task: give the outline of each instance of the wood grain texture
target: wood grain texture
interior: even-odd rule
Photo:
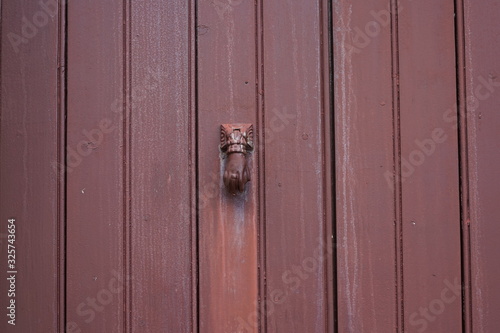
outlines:
[[[17,320],[15,328],[0,320],[0,332],[200,332],[204,333],[311,332],[498,332],[500,311],[498,200],[500,188],[498,128],[500,124],[500,75],[497,14],[500,6],[496,1],[298,0],[105,1],[33,2],[0,0],[0,100],[0,260],[7,259],[7,219],[16,218]],[[224,157],[219,148],[221,124],[253,123],[255,149],[250,155],[251,179],[242,195],[231,196],[223,185]],[[0,279],[0,294],[9,289],[5,279]]]
[[[465,94],[466,118],[460,117],[462,125],[466,125],[467,146],[461,148],[468,154],[468,165],[463,165],[468,171],[469,215],[465,219],[470,228],[470,267],[471,289],[471,314],[469,332],[495,332],[500,330],[500,318],[496,315],[500,310],[500,287],[498,281],[500,274],[500,267],[498,261],[500,230],[498,222],[498,198],[500,198],[500,173],[497,168],[500,163],[499,127],[500,123],[499,103],[500,99],[500,72],[498,34],[500,27],[497,15],[500,9],[499,3],[495,1],[483,1],[480,6],[475,2],[464,0],[464,7],[465,77]]]
[[[330,146],[324,131],[328,131],[328,101],[325,107],[325,93],[329,94],[329,86],[324,79],[328,72],[325,50],[329,44],[321,38],[328,32],[324,14],[327,9],[327,2],[274,1],[265,3],[263,17],[265,136],[265,176],[266,284],[266,301],[267,331],[272,332],[325,332],[333,330],[330,316],[332,312],[329,294],[331,290],[328,261],[333,260],[331,243],[332,231],[327,226],[331,221],[328,202],[331,180],[326,177]]]
[[[197,25],[198,39],[198,166],[199,190],[198,195],[199,213],[199,262],[200,332],[257,332],[258,317],[257,222],[257,186],[258,182],[255,154],[250,156],[251,182],[247,184],[246,192],[238,196],[232,196],[226,192],[222,180],[224,162],[219,153],[220,131],[220,124],[243,123],[256,124],[256,92],[255,87],[256,69],[255,10],[254,3],[249,1],[218,2],[202,1],[198,5]]]
[[[407,2],[401,9],[398,16],[400,69],[399,76],[400,87],[402,208],[402,231],[404,266],[404,300],[405,330],[414,331],[427,330],[437,332],[445,331],[462,332],[461,293],[461,276],[460,209],[457,129],[445,122],[446,114],[456,109],[456,89],[454,11],[454,2],[440,2],[424,0],[417,2]]]
[[[397,128],[393,128],[393,110],[399,106],[393,103],[393,81],[391,74],[394,59],[392,51],[398,45],[392,45],[392,16],[390,12],[390,1],[369,2],[347,1],[334,1],[333,9],[334,81],[334,97],[336,166],[336,199],[338,299],[338,332],[390,332],[397,331],[398,306],[396,296],[400,283],[397,273],[396,245],[399,240],[396,225],[399,221],[396,208],[399,203],[395,164],[398,151],[393,138],[398,139]]]
[[[60,16],[56,7],[44,12],[37,1],[1,1],[1,58],[0,169],[0,254],[2,262],[2,276],[0,280],[2,317],[0,332],[54,332],[58,331],[60,301],[63,296],[59,293],[58,230],[62,222],[60,214],[60,181],[58,164],[62,164],[58,141],[60,136],[58,63],[59,57],[59,30]],[[6,278],[7,262],[7,222],[10,217],[16,219],[16,285],[15,297],[16,303],[16,326],[8,324],[7,310],[8,302],[7,293],[9,289]]]
[[[192,263],[193,250],[192,230],[196,217],[191,197],[195,186],[193,176],[195,165],[191,157],[195,152],[191,143],[196,137],[196,131],[191,122],[193,115],[191,106],[194,101],[191,94],[194,61],[190,48],[193,30],[191,17],[194,13],[193,3],[184,1],[159,1],[131,2],[131,85],[128,91],[130,114],[131,199],[132,285],[132,332],[195,332],[196,320],[193,310],[194,303],[192,267],[196,267],[196,261]]]
[[[67,319],[83,331],[102,332],[114,332],[123,331],[125,326],[124,303],[124,289],[127,283],[124,273],[124,238],[123,129],[123,77],[124,73],[123,14],[123,1],[75,1],[68,4],[68,88],[67,149],[69,170],[67,177]]]

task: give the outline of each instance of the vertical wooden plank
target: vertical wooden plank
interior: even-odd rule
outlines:
[[[423,0],[405,3],[399,14],[400,95],[401,111],[401,161],[403,245],[404,265],[404,294],[405,330],[424,331],[443,331],[462,332],[461,305],[460,209],[457,130],[444,120],[449,112],[454,112],[456,103],[455,39],[454,22],[454,3]]]
[[[258,217],[259,221],[258,226],[258,272],[259,278],[258,282],[259,292],[259,305],[258,310],[259,314],[258,332],[267,332],[267,294],[267,289],[266,240],[266,236],[265,183],[265,138],[264,85],[264,77],[265,69],[263,65],[264,59],[264,37],[263,39],[264,24],[264,0],[259,0],[255,2],[256,16],[256,59],[257,63],[256,70],[256,80],[255,85],[256,89],[257,125],[256,130],[259,135],[257,159],[258,169],[258,194],[259,202]]]
[[[193,291],[192,259],[193,255],[192,230],[197,218],[192,209],[195,202],[191,201],[194,185],[193,173],[195,166],[193,144],[196,133],[192,120],[194,113],[192,96],[194,63],[192,51],[194,2],[179,1],[166,1],[131,2],[132,27],[131,34],[131,79],[129,103],[131,110],[130,140],[131,164],[132,273],[134,278],[132,293],[132,332],[196,332],[196,319],[193,310],[196,306]]]
[[[59,147],[60,125],[58,97],[59,74],[58,70],[59,50],[59,25],[61,17],[57,5],[43,6],[47,2],[17,1],[1,1],[0,6],[1,42],[0,61],[1,65],[0,164],[0,251],[2,274],[0,281],[2,317],[0,332],[33,332],[37,331],[56,332],[59,326],[59,309],[65,307],[60,302],[62,296],[59,291],[59,278],[61,274],[58,267],[58,232],[62,218],[60,212],[61,197],[58,164],[61,164]],[[8,219],[15,219],[15,242],[9,244],[8,231]],[[8,245],[15,246],[15,267],[9,268],[8,263]],[[8,323],[13,317],[7,317],[11,300],[15,300],[15,326]],[[11,288],[13,280],[6,279],[15,274],[15,288]],[[6,270],[18,272],[10,274]]]
[[[458,129],[459,137],[460,188],[461,210],[461,227],[462,259],[462,311],[463,333],[472,333],[472,315],[473,311],[472,307],[471,270],[471,244],[470,221],[470,195],[469,190],[470,186],[469,167],[468,130],[468,124],[467,117],[465,117],[467,108],[466,101],[466,76],[465,47],[464,0],[455,0],[456,17],[457,83],[457,113],[451,118],[454,122],[453,126]]]
[[[390,332],[399,331],[397,319],[398,307],[396,296],[399,283],[397,273],[396,245],[399,240],[396,227],[399,219],[396,215],[396,206],[398,202],[394,161],[396,153],[393,136],[397,139],[397,128],[393,128],[393,109],[398,107],[393,102],[393,80],[391,76],[393,58],[392,53],[391,30],[392,20],[390,1],[379,0],[370,2],[348,1],[334,1],[333,9],[335,142],[336,160],[336,208],[337,240],[338,332]]]
[[[328,261],[332,261],[331,230],[326,225],[331,222],[331,215],[327,216],[332,180],[326,176],[330,147],[324,131],[328,129],[327,119],[329,87],[324,79],[328,74],[328,63],[323,49],[329,44],[322,37],[328,33],[324,13],[327,9],[327,2],[274,1],[265,3],[263,18],[265,134],[265,176],[266,282],[266,304],[267,330],[271,332],[331,332],[329,292]]]
[[[252,123],[256,129],[256,45],[255,35],[256,29],[255,6],[253,1],[200,1],[198,9],[198,126],[199,196],[200,314],[200,332],[257,332],[258,320],[257,221],[258,215],[257,187],[259,183],[257,176],[256,152],[250,157],[251,176],[252,180],[248,185],[245,193],[234,197],[227,193],[222,182],[223,164],[218,147],[220,140],[220,125],[224,123]]]
[[[500,270],[498,263],[498,255],[500,248],[498,240],[500,237],[498,199],[500,195],[500,175],[498,168],[500,161],[500,150],[498,130],[500,123],[500,114],[498,110],[500,99],[500,65],[498,61],[499,46],[498,37],[500,26],[498,19],[500,4],[496,1],[483,1],[479,3],[467,0],[463,1],[465,9],[464,31],[465,43],[465,104],[468,118],[460,117],[461,125],[466,125],[467,145],[463,148],[468,157],[468,165],[462,165],[468,173],[470,214],[467,221],[470,225],[470,267],[465,267],[470,270],[472,293],[472,319],[472,332],[495,332],[500,330],[500,318],[496,315],[500,310],[500,288],[498,281]]]
[[[67,98],[68,110],[67,162],[68,166],[67,185],[67,318],[72,331],[116,332],[124,330],[124,290],[127,280],[124,274],[124,250],[123,231],[124,215],[123,192],[123,77],[124,73],[123,50],[123,1],[73,1],[68,4],[68,94]]]

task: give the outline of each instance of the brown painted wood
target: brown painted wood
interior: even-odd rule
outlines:
[[[336,168],[336,191],[337,201],[336,210],[337,238],[338,332],[388,332],[401,331],[398,326],[399,306],[396,296],[402,286],[398,278],[399,267],[396,252],[399,241],[398,229],[399,219],[397,207],[399,203],[399,189],[395,186],[397,154],[398,149],[393,140],[399,136],[394,124],[393,110],[398,108],[394,103],[392,69],[397,60],[391,52],[397,45],[397,35],[391,34],[394,18],[390,12],[390,3],[386,1],[372,1],[369,6],[359,1],[340,1],[333,4],[334,29],[333,39],[334,47],[334,93]]]
[[[267,330],[271,332],[325,332],[333,330],[329,293],[332,289],[328,263],[333,258],[331,244],[332,232],[328,225],[331,221],[330,203],[331,179],[326,176],[329,172],[329,137],[324,131],[329,132],[328,102],[329,86],[324,76],[328,76],[326,51],[328,30],[326,15],[328,9],[326,1],[305,2],[274,1],[265,3],[263,17],[264,79],[265,141],[265,183],[266,293]]]
[[[127,248],[124,243],[125,208],[124,201],[124,174],[123,159],[124,155],[123,124],[123,83],[124,67],[123,20],[124,10],[122,1],[75,1],[68,5],[68,100],[68,138],[68,165],[71,169],[67,176],[67,319],[79,328],[72,331],[113,332],[123,331],[126,324],[124,312],[125,293],[124,258]]]
[[[2,272],[0,281],[2,314],[0,324],[0,332],[54,332],[58,330],[62,297],[59,276],[59,228],[63,220],[60,214],[61,186],[58,164],[62,164],[59,142],[61,125],[59,97],[59,25],[61,18],[57,7],[44,11],[36,1],[2,1],[1,6],[1,60],[0,167],[0,252]],[[15,327],[7,323],[8,290],[7,273],[8,245],[15,245],[16,283],[15,293],[16,309]],[[9,244],[7,226],[9,218],[15,218],[15,244]]]
[[[457,98],[456,93],[454,6],[452,2],[440,2],[424,0],[417,2],[406,2],[400,10],[398,19],[400,70],[399,74],[400,90],[401,146],[402,226],[405,330],[439,332],[443,331],[462,332],[461,299],[460,210],[457,130],[444,121],[447,112],[454,112]]]
[[[374,0],[368,2],[352,1],[222,0],[206,1],[84,1],[48,3],[22,1],[0,1],[1,30],[0,189],[0,260],[7,260],[6,219],[16,217],[17,305],[17,327],[0,320],[0,332],[463,332],[495,332],[500,329],[499,312],[497,199],[499,195],[498,92],[497,2]],[[220,150],[220,124],[253,124],[255,149],[250,155],[251,179],[242,195],[231,196],[223,185],[224,155]],[[5,301],[6,279],[0,279],[1,302]],[[25,36],[18,46],[13,33]]]
[[[497,37],[500,26],[496,14],[500,9],[498,2],[492,1],[483,1],[479,7],[476,3],[464,0],[465,16],[464,24],[465,78],[466,118],[460,117],[461,124],[465,126],[467,146],[462,147],[468,157],[467,164],[462,166],[468,171],[469,215],[465,217],[470,227],[470,266],[464,269],[470,269],[471,286],[471,314],[469,332],[495,332],[500,330],[500,320],[496,314],[500,311],[500,288],[497,281],[500,271],[498,260],[500,230],[498,226],[498,199],[500,195],[500,184],[498,166],[500,162],[498,132],[500,121],[498,106],[500,101],[499,82],[500,68],[497,55],[500,50]]]
[[[471,286],[470,223],[469,188],[470,183],[469,178],[469,166],[468,143],[466,109],[466,90],[465,75],[466,71],[465,58],[465,41],[464,4],[463,0],[456,0],[456,17],[457,83],[458,107],[454,119],[453,126],[457,128],[459,133],[460,173],[461,215],[462,259],[462,312],[463,332],[468,333],[472,332],[472,302],[471,298],[472,294]]]
[[[130,108],[130,115],[126,122],[131,127],[128,131],[130,167],[130,180],[132,263],[133,286],[131,294],[132,332],[196,332],[196,296],[193,291],[196,261],[192,262],[193,250],[193,230],[196,226],[195,203],[191,198],[195,189],[195,152],[193,143],[196,138],[196,130],[193,126],[194,110],[193,88],[194,60],[191,48],[194,33],[192,23],[194,12],[193,2],[179,1],[131,2],[131,27],[130,65],[129,70],[131,82],[127,90],[127,109]]]
[[[198,61],[198,181],[199,249],[199,332],[257,332],[258,316],[257,227],[258,220],[257,175],[257,150],[252,156],[250,162],[252,179],[243,195],[234,197],[227,193],[222,183],[223,165],[219,150],[220,124],[243,123],[257,124],[256,92],[255,9],[253,2],[246,1],[220,2],[200,1],[198,5],[197,25],[198,41],[197,57]]]

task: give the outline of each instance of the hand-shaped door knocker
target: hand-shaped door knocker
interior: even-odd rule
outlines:
[[[250,171],[247,162],[247,156],[253,149],[253,124],[221,124],[220,143],[220,150],[227,155],[223,177],[225,186],[229,193],[235,195],[244,191],[245,184],[250,180]]]

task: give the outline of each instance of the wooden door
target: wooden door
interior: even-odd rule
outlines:
[[[500,288],[496,282],[500,276],[496,255],[500,251],[497,200],[500,186],[498,125],[499,82],[497,1],[491,0],[400,0],[292,0],[109,1],[0,0],[1,30],[0,196],[1,332],[199,332],[203,333],[262,332],[383,332],[499,332]],[[250,179],[234,196],[224,181],[225,171],[239,169]]]

